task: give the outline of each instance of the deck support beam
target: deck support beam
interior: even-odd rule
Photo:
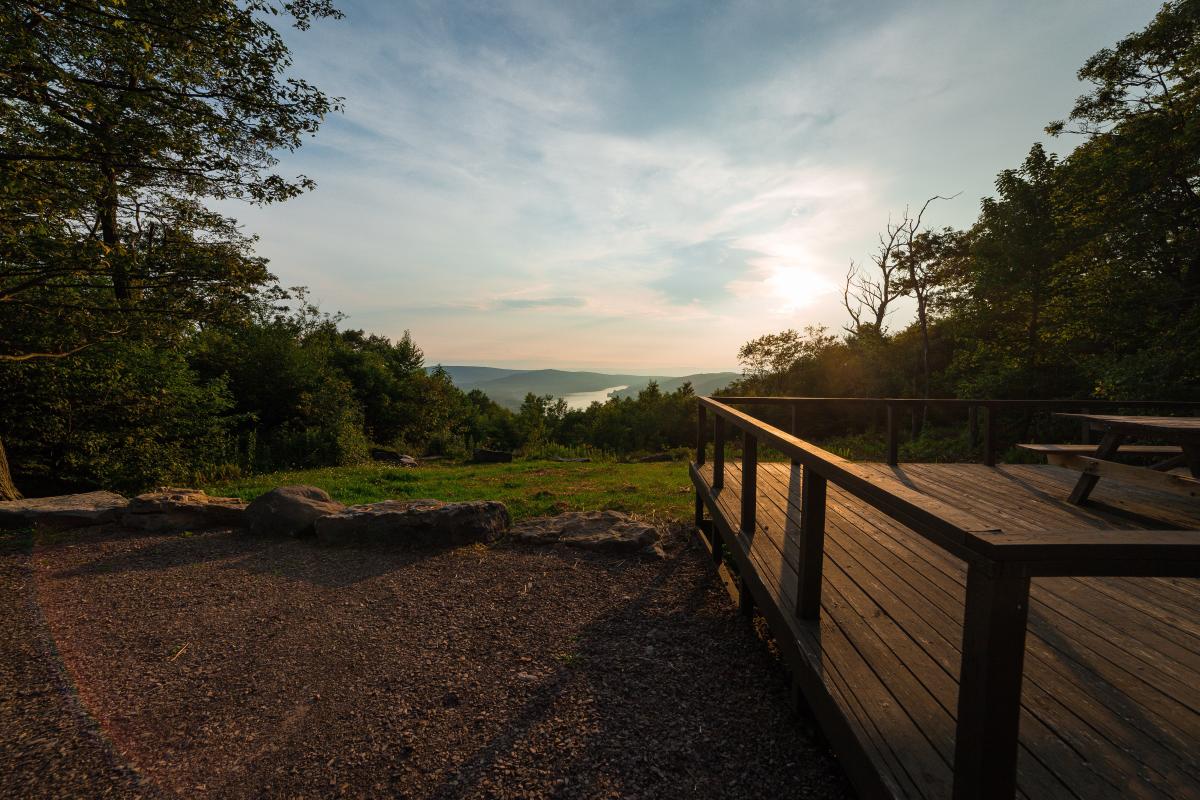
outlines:
[[[738,585],[738,609],[739,615],[750,620],[754,616],[755,606],[752,591],[749,583],[745,576],[739,574]]]
[[[989,404],[986,408],[984,435],[984,463],[988,466],[995,466],[996,462],[996,452],[998,427],[997,412],[997,407]]]
[[[1011,800],[1015,794],[1022,679],[1029,600],[1030,579],[1026,576],[999,576],[987,574],[978,564],[968,565],[957,717],[953,794],[954,800]]]
[[[801,521],[799,541],[799,560],[796,614],[801,620],[819,620],[820,609],[826,509],[827,480],[809,467],[805,467],[802,476],[801,503]]]
[[[726,425],[725,420],[722,416],[716,415],[714,421],[714,443],[712,488],[716,492],[721,490],[724,485],[725,435]]]
[[[800,408],[798,404],[791,405],[790,434],[799,438],[800,418]],[[798,466],[800,462],[793,457],[791,464]]]
[[[748,537],[753,537],[755,533],[757,504],[757,460],[758,440],[750,431],[743,431],[743,445],[741,479],[741,508],[740,527],[741,533]]]
[[[886,408],[887,442],[887,464],[895,467],[898,463],[898,432],[895,406],[888,404]]]

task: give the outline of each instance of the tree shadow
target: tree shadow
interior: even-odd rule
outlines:
[[[831,756],[804,731],[789,705],[786,673],[743,618],[739,618],[705,562],[708,553],[694,544],[671,556],[637,594],[618,605],[579,634],[576,651],[547,677],[493,739],[460,762],[453,777],[437,787],[430,796],[445,800],[484,791],[486,782],[527,745],[538,742],[541,727],[551,725],[577,695],[592,699],[589,727],[571,734],[580,745],[569,753],[557,753],[552,768],[560,783],[552,797],[616,793],[621,796],[672,797],[762,796],[765,784],[780,781],[789,788],[807,786],[814,771],[836,788],[848,786]],[[790,754],[784,773],[774,770],[774,748]],[[806,752],[820,754],[805,766],[794,763]],[[677,586],[664,597],[664,589],[674,582],[687,586],[681,595]]]
[[[295,580],[326,588],[342,588],[375,578],[443,552],[441,548],[410,548],[399,546],[332,547],[319,545],[314,540],[258,536],[242,530],[217,530],[192,534],[148,535],[142,532],[112,531],[105,539],[131,539],[144,536],[149,540],[146,544],[103,556],[82,565],[53,573],[55,578],[82,577],[116,573],[161,571],[222,562],[220,568]]]

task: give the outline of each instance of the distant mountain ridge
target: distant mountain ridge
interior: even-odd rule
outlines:
[[[478,388],[499,404],[516,410],[528,393],[558,397],[587,392],[597,392],[623,386],[627,388],[614,392],[619,397],[634,396],[654,380],[664,392],[671,392],[690,380],[697,394],[710,394],[742,376],[735,372],[701,373],[683,376],[654,376],[559,370],[555,369],[520,370],[464,365],[441,365],[456,385],[465,392]],[[431,372],[438,367],[428,367]]]

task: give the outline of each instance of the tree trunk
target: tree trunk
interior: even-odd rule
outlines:
[[[0,501],[5,501],[21,499],[22,496],[13,483],[6,454],[2,440],[0,440]]]
[[[104,185],[99,198],[99,217],[102,239],[108,250],[108,256],[111,261],[114,294],[119,303],[124,304],[130,299],[130,291],[128,271],[119,248],[118,215],[119,193],[116,170],[106,162],[102,166]]]

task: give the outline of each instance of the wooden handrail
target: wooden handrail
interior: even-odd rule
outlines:
[[[896,417],[897,409],[910,409],[914,415],[914,435],[916,430],[916,413],[918,409],[937,408],[966,408],[969,412],[970,442],[974,445],[978,423],[978,409],[983,408],[985,412],[982,448],[983,462],[989,466],[995,466],[997,459],[998,415],[1001,411],[1017,409],[1052,410],[1135,409],[1152,409],[1200,412],[1200,401],[1156,400],[1030,399],[896,398],[842,397],[733,396],[715,398],[726,404],[791,406],[792,434],[798,431],[799,408],[834,404],[886,409],[886,464],[893,466],[899,464],[899,426]],[[1081,441],[1090,442],[1090,432],[1084,427]]]
[[[793,460],[889,515],[945,549],[965,559],[973,559],[973,554],[966,545],[969,533],[991,531],[995,528],[949,505],[909,488],[895,479],[881,475],[774,427],[712,398],[698,397],[699,404],[713,414],[717,421],[728,421],[740,429],[753,431],[757,439],[766,442]],[[718,447],[714,452],[714,468],[723,449]]]
[[[797,437],[795,412],[790,434],[734,408],[726,403],[793,403],[793,412],[802,403],[843,401],[839,398],[698,398],[697,462],[692,469],[696,477],[706,449],[705,421],[712,416],[715,443],[711,493],[723,490],[726,422],[742,432],[744,445],[740,535],[755,536],[758,442],[767,442],[803,470],[796,617],[809,623],[819,618],[827,482],[831,482],[938,546],[968,562],[956,723],[953,792],[955,798],[1011,798],[1015,794],[1021,690],[1031,577],[1044,576],[1200,576],[1200,531],[1079,530],[1007,533],[957,509]],[[894,410],[898,406],[940,403],[986,408],[985,452],[990,465],[995,451],[995,415],[999,408],[1043,404],[1047,401],[997,401],[846,398],[845,401],[885,405],[889,416],[889,461],[895,463]],[[721,560],[720,526],[712,525],[714,559]],[[1173,407],[1172,402],[1130,401],[1124,407]],[[1056,402],[1092,407],[1112,407],[1092,400]],[[734,551],[740,570],[750,569],[746,554]],[[742,579],[742,609],[747,609],[749,583]],[[1184,407],[1200,409],[1200,403],[1184,403]]]
[[[1200,530],[1119,530],[1075,529],[1048,531],[1022,531],[973,534],[972,548],[996,563],[998,569],[1033,576],[1051,576],[1200,577]]]
[[[1200,401],[1157,400],[1050,399],[1046,400],[1026,399],[913,398],[825,397],[791,396],[717,396],[712,398],[724,403],[741,405],[848,404],[907,407],[937,406],[966,408],[973,407],[1022,408],[1150,408],[1200,410]]]

